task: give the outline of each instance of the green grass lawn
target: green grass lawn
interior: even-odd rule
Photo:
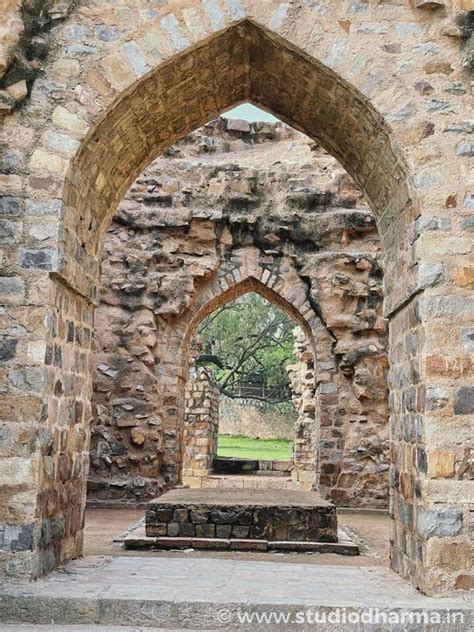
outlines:
[[[217,455],[225,457],[234,457],[246,459],[263,460],[278,460],[287,461],[291,460],[292,450],[292,441],[281,439],[257,439],[241,436],[220,434],[218,438],[218,446]]]

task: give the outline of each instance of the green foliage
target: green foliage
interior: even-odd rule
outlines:
[[[287,461],[291,460],[293,445],[290,440],[280,439],[257,439],[243,436],[233,435],[219,435],[218,440],[218,444],[217,455],[224,457],[234,457],[246,459]]]
[[[293,346],[294,340],[292,331],[295,327],[294,321],[281,310],[258,294],[250,292],[227,304],[203,320],[198,331],[203,340],[205,362],[213,360],[213,369],[222,392],[231,396],[238,394],[238,385],[252,385],[256,388],[250,393],[250,397],[271,402],[283,402],[289,399],[290,395],[286,365],[295,362]]]

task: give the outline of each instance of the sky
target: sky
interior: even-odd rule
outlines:
[[[222,114],[223,117],[228,118],[243,119],[252,122],[256,121],[275,122],[279,120],[272,115],[251,104],[245,103],[247,104],[242,104]]]

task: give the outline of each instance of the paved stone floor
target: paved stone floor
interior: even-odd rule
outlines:
[[[0,621],[38,623],[43,624],[53,622],[63,625],[70,623],[151,626],[166,628],[174,626],[196,630],[232,627],[251,630],[240,623],[263,613],[281,613],[292,621],[301,613],[327,613],[344,611],[358,616],[373,609],[398,615],[418,611],[441,612],[443,617],[453,610],[464,616],[463,627],[445,625],[442,630],[470,630],[469,603],[459,598],[439,600],[422,596],[413,588],[388,569],[348,567],[234,559],[123,557],[91,556],[71,563],[64,570],[53,573],[46,579],[25,585],[12,585],[0,587]],[[421,629],[408,627],[402,629]]]
[[[20,624],[0,625],[1,632],[174,632],[180,629],[140,627],[117,626],[101,625],[96,624],[86,625],[79,624],[77,625],[38,625]]]
[[[341,522],[354,533],[364,531],[365,552],[358,558],[331,555],[291,554],[286,555],[224,552],[151,552],[146,555],[124,551],[110,540],[140,517],[143,512],[89,510],[86,532],[86,557],[32,584],[0,586],[0,630],[15,632],[35,630],[39,632],[137,632],[141,630],[207,630],[226,629],[317,630],[345,631],[354,630],[433,630],[462,632],[474,628],[469,602],[463,598],[437,599],[424,597],[388,569],[386,563],[387,518],[383,515],[341,514]],[[405,618],[399,626],[347,622],[343,617],[361,617],[370,610],[393,617],[430,616],[435,612],[441,619],[441,625],[421,625]],[[459,618],[450,620],[453,610]],[[30,626],[20,626],[20,622],[28,622]]]

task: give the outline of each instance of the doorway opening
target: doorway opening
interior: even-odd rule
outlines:
[[[217,309],[202,320],[191,343],[190,371],[187,385],[183,476],[186,484],[199,487],[225,485],[298,489],[298,471],[304,458],[314,470],[316,442],[314,361],[304,334],[288,314],[256,292],[249,292]],[[239,475],[245,478],[227,479],[229,475]],[[303,348],[306,352],[303,366]]]

